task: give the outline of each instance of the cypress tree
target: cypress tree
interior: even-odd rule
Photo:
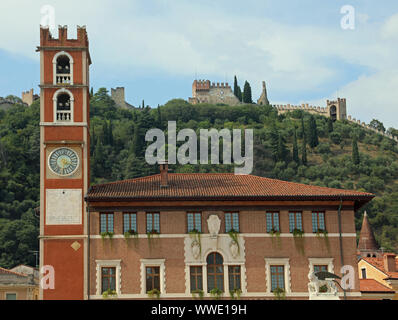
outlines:
[[[92,133],[90,139],[91,137],[90,142],[90,155],[93,155],[95,147],[96,140],[95,131],[95,127],[93,124],[92,129]]]
[[[319,143],[319,142],[316,123],[315,119],[313,115],[311,115],[309,121],[309,137],[308,141],[309,145],[311,148],[315,148]]]
[[[234,92],[233,90],[235,96],[239,99],[238,84],[236,74],[234,77],[234,90],[233,88]]]
[[[131,148],[130,153],[131,154],[135,156],[133,157],[137,157],[139,156],[140,146],[139,126],[135,123],[134,126],[134,131]]]
[[[162,124],[162,119],[160,107],[158,104],[157,111],[157,118],[158,128],[161,128]]]
[[[299,155],[297,139],[297,135],[296,128],[294,128],[293,145],[292,156],[293,154],[293,161],[295,161],[298,165],[299,163]]]
[[[304,120],[302,117],[302,133],[303,137],[302,142],[302,164],[306,166],[307,164],[307,159],[306,142],[306,136],[304,124]]]
[[[352,155],[353,163],[356,165],[360,164],[360,157],[358,147],[357,141],[357,137],[355,135],[352,142]]]
[[[286,163],[288,152],[288,151],[285,144],[285,141],[281,133],[279,131],[278,136],[278,142],[277,155],[278,161],[285,161]]]
[[[252,104],[252,94],[250,84],[249,85],[248,81],[245,81],[243,93],[243,103]]]
[[[330,118],[328,118],[328,131],[329,133],[333,132],[333,120]]]
[[[270,137],[270,142],[273,160],[276,162],[278,161],[279,155],[279,133],[275,125],[273,124],[271,128]]]
[[[104,160],[104,152],[102,143],[100,139],[100,137],[98,137],[97,140],[95,147],[93,163],[94,175],[97,176],[102,176],[103,172]]]
[[[240,86],[237,86],[237,98],[238,98],[241,103],[242,101],[242,92]]]
[[[109,144],[109,134],[108,127],[108,123],[105,119],[102,129],[102,144],[105,145]]]
[[[113,146],[114,138],[113,140],[113,135],[112,120],[110,120],[108,128],[108,144],[112,146]]]

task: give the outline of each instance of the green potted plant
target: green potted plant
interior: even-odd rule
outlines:
[[[118,297],[117,296],[117,292],[114,290],[108,289],[102,293],[103,299],[114,298]]]
[[[236,289],[232,290],[229,291],[231,299],[239,299],[241,295],[242,292],[241,289],[235,288]]]
[[[238,250],[238,255],[240,252],[239,237],[238,238],[239,232],[235,230],[232,228],[228,233],[233,242],[236,243]]]
[[[212,288],[214,289],[210,290],[210,295],[216,299],[217,300],[221,299],[222,295],[223,295],[223,293],[220,289],[216,288]]]
[[[135,241],[134,240],[135,246],[137,246],[138,234],[135,230],[131,229],[129,230],[124,233],[124,237],[126,241],[127,245],[129,245],[129,240],[132,238],[130,237],[134,237]]]
[[[276,300],[284,300],[286,299],[285,290],[281,288],[277,287],[279,288],[274,289],[273,292],[274,295]]]
[[[190,293],[192,293],[192,296],[194,299],[197,298],[201,300],[203,299],[204,295],[204,291],[200,289],[196,289],[198,290],[194,290]]]
[[[159,232],[155,229],[151,229],[153,230],[147,232],[147,235],[149,247],[151,250],[152,246],[152,240],[154,236],[159,236]]]
[[[299,252],[300,254],[304,255],[304,231],[296,228],[292,232],[293,235],[296,248]]]
[[[102,243],[103,241],[103,244],[107,237],[108,239],[109,237],[111,247],[112,245],[112,241],[114,234],[113,232],[110,232],[106,231],[108,232],[103,232],[101,233]]]
[[[280,231],[273,227],[272,227],[270,231],[269,232],[269,233],[271,236],[272,243],[274,244],[274,239],[278,240],[277,241],[277,245],[280,249],[281,246]]]
[[[319,287],[319,293],[327,293],[328,291],[328,287],[326,284]]]
[[[152,299],[154,298],[159,299],[160,297],[160,292],[159,290],[155,288],[156,289],[154,289],[147,291],[147,293],[148,297]]]

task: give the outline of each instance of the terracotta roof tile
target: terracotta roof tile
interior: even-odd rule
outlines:
[[[395,293],[395,291],[373,279],[360,279],[360,292],[377,293]]]
[[[363,259],[367,262],[375,267],[388,276],[388,278],[398,279],[398,256],[395,261],[396,263],[396,268],[397,272],[387,272],[385,271],[384,262],[382,257],[377,258],[371,257],[364,257]]]
[[[25,277],[27,277],[27,275],[20,273],[16,272],[3,268],[0,267],[0,274],[7,274],[20,276]]]
[[[344,199],[358,200],[365,203],[371,200],[374,196],[373,194],[355,191],[313,186],[250,175],[236,175],[232,173],[223,173],[219,174],[205,173],[192,174],[172,173],[168,173],[168,187],[160,187],[160,174],[140,178],[97,185],[90,188],[86,196],[87,200],[128,199],[209,199],[229,198],[238,199],[247,198],[254,199],[264,198],[266,199],[291,198],[303,200],[316,198],[333,199],[339,199],[340,196]]]

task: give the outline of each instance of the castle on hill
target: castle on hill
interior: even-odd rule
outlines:
[[[257,105],[270,105],[276,109],[279,115],[298,110],[307,112],[311,114],[317,114],[325,117],[330,118],[334,121],[339,120],[345,120],[382,135],[397,142],[398,142],[398,137],[395,137],[388,133],[380,131],[361,121],[354,118],[350,115],[347,115],[347,102],[345,98],[337,98],[337,100],[326,100],[326,107],[314,106],[304,103],[300,105],[295,105],[287,104],[283,105],[279,104],[270,104],[267,95],[266,83],[263,80],[262,85],[262,92],[260,97],[257,101]],[[224,104],[232,106],[243,104],[235,95],[231,87],[228,83],[215,83],[208,80],[194,80],[192,87],[192,96],[188,100],[189,103],[194,104],[206,103],[215,104]]]
[[[233,106],[238,105],[242,103],[235,95],[231,87],[228,83],[210,82],[210,80],[194,80],[192,87],[192,97],[188,99],[189,103],[194,104],[204,103],[217,104],[224,104]],[[256,104],[265,105],[269,104],[267,96],[266,85],[263,80],[263,90],[261,95]]]

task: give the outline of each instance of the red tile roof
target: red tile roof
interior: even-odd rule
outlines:
[[[3,268],[0,267],[0,274],[7,274],[20,276],[25,277],[27,277],[27,275],[20,273],[16,272]]]
[[[360,292],[367,293],[395,293],[395,291],[373,279],[360,279]]]
[[[395,261],[396,263],[396,268],[397,272],[387,272],[384,267],[384,262],[382,257],[379,258],[367,257],[362,258],[367,262],[372,265],[379,270],[384,273],[389,277],[387,278],[398,279],[398,259],[397,257]]]
[[[374,198],[374,194],[355,191],[307,185],[250,175],[236,175],[232,173],[197,173],[199,174],[168,173],[168,187],[160,187],[160,174],[128,180],[115,182],[92,186],[85,197],[90,201],[94,200],[127,199],[131,200],[140,199],[217,199],[284,200],[311,200],[315,199],[336,200],[343,198],[343,200],[356,200],[362,205]]]

